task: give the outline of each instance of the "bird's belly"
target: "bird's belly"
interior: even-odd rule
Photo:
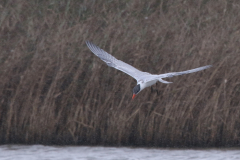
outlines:
[[[144,87],[149,87],[156,83],[158,80],[154,80],[150,81],[145,84],[146,86]]]

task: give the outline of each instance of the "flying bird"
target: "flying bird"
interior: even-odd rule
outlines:
[[[109,66],[117,69],[127,74],[137,80],[137,84],[133,89],[133,94],[132,99],[134,99],[137,94],[141,91],[147,87],[149,87],[158,82],[158,81],[166,84],[171,83],[173,83],[164,80],[161,78],[164,78],[176,76],[197,72],[211,67],[211,65],[209,65],[193,69],[185,71],[179,72],[173,72],[162,74],[157,75],[148,73],[149,72],[143,72],[126,63],[122,61],[117,59],[100,48],[92,43],[88,41],[86,41],[86,43],[89,49],[97,56]]]

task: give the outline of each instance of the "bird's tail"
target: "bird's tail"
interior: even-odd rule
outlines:
[[[160,78],[158,78],[159,82],[161,82],[167,84],[171,83],[173,82],[169,82],[164,80]]]

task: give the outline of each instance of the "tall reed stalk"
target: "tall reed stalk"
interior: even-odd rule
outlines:
[[[240,32],[240,2],[220,0],[214,1],[203,0],[195,1],[156,0],[144,1],[139,0],[107,1],[102,0],[94,1],[83,1],[71,0],[60,1],[54,0],[30,1],[2,0],[0,4],[0,143],[50,144],[127,145],[160,146],[238,146],[240,138],[240,52],[239,48]],[[90,40],[117,58],[126,62],[141,70],[155,74],[187,70],[212,63],[213,67],[205,71],[168,79],[175,83],[168,85],[160,83],[153,88],[159,90],[160,94],[152,93],[150,88],[143,90],[132,102],[131,98],[132,90],[136,82],[129,76],[106,65],[90,52],[85,43],[86,40]]]

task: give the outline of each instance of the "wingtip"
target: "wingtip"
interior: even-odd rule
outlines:
[[[89,48],[92,47],[93,43],[88,40],[85,41],[86,44]]]
[[[211,65],[207,65],[199,68],[207,69],[213,66]]]
[[[208,65],[205,67],[209,68],[213,66],[212,65]]]

